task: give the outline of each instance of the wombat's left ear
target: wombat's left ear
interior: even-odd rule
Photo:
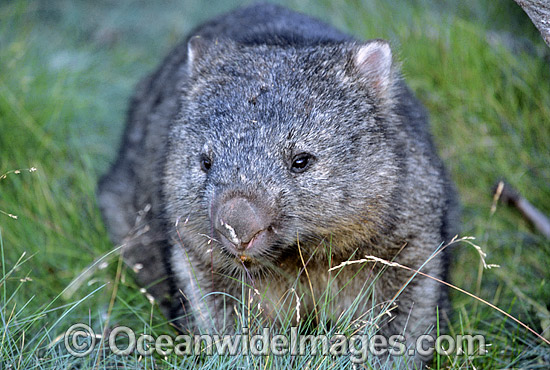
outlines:
[[[389,44],[383,40],[377,39],[368,42],[357,47],[353,56],[353,62],[355,67],[364,78],[369,87],[373,89],[378,96],[383,96],[389,88],[392,82],[392,53]]]

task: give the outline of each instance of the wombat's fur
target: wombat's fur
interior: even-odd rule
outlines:
[[[456,214],[455,194],[430,137],[425,111],[399,76],[387,43],[380,40],[360,42],[318,21],[274,5],[256,5],[226,14],[195,29],[187,40],[175,48],[156,72],[140,83],[131,104],[124,140],[116,163],[99,184],[99,203],[114,243],[125,243],[125,259],[138,271],[138,279],[156,297],[164,311],[178,322],[182,330],[232,330],[235,303],[218,291],[240,298],[242,278],[263,297],[262,308],[268,319],[297,302],[280,303],[298,280],[298,293],[302,318],[314,313],[313,297],[321,298],[332,278],[330,315],[335,319],[350,306],[383,267],[382,263],[352,264],[330,273],[329,268],[346,261],[374,256],[418,270],[443,243],[453,236]],[[446,293],[442,285],[417,275],[397,299],[392,319],[381,324],[380,332],[388,336],[405,332],[410,345],[422,333],[431,332],[436,321],[436,306],[446,307]],[[391,301],[412,275],[400,267],[388,267],[377,279],[373,296],[377,304]],[[446,262],[442,252],[421,268],[423,272],[437,278],[445,278]],[[365,298],[355,316],[360,317],[371,307],[372,300]]]

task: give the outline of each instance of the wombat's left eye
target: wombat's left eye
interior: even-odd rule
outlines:
[[[291,167],[291,171],[295,173],[301,173],[308,169],[313,162],[314,158],[314,156],[308,153],[301,153],[297,155],[293,158],[293,159]]]
[[[208,172],[212,165],[212,162],[210,158],[204,154],[202,154],[200,160],[200,164],[201,168],[204,172]]]

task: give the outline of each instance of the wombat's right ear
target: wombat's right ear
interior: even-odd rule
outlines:
[[[199,35],[195,35],[189,39],[187,46],[187,64],[188,72],[191,73],[193,72],[194,68],[197,64],[202,58],[208,50],[208,41],[204,38]]]

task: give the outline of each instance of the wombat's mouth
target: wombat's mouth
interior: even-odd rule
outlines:
[[[234,243],[222,234],[217,234],[216,238],[218,246],[228,262],[239,269],[244,269],[248,274],[255,275],[265,270],[271,270],[277,266],[279,256],[288,254],[293,249],[291,244],[287,245],[280,237],[280,231],[271,226],[257,233],[246,243]]]
[[[268,267],[270,263],[267,259],[253,256],[244,252],[237,253],[237,252],[227,250],[224,246],[220,246],[222,253],[225,257],[227,262],[231,264],[235,269],[245,271],[248,275],[255,276]]]
[[[234,259],[237,264],[245,267],[256,266],[262,266],[262,262],[269,253],[272,248],[274,232],[269,228],[258,232],[247,242],[239,240],[230,240],[222,234],[218,236],[221,248]]]
[[[237,257],[237,263],[242,265],[244,267],[249,269],[253,267],[254,266],[259,266],[259,261],[252,257],[248,256],[244,254],[242,254]]]
[[[243,255],[244,256],[251,254],[255,254],[254,252],[265,247],[269,242],[270,236],[269,234],[273,233],[272,228],[270,227],[265,229],[257,231],[247,242],[236,237],[229,239],[225,235],[220,233],[219,238],[223,246],[231,253],[239,256]]]

